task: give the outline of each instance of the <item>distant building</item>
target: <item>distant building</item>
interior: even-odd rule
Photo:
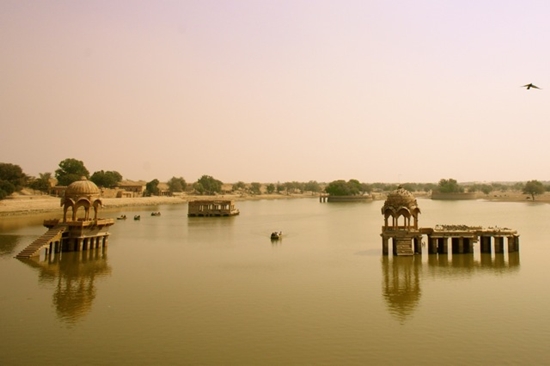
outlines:
[[[127,180],[119,183],[118,186],[121,190],[125,191],[125,193],[117,194],[117,197],[142,197],[146,187],[146,183],[143,181],[138,181],[136,182]]]

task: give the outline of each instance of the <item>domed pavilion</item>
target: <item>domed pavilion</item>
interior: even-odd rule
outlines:
[[[67,212],[70,208],[72,211],[72,221],[77,221],[77,211],[82,207],[84,211],[84,215],[78,220],[83,221],[90,220],[90,210],[93,206],[94,212],[93,220],[97,220],[99,210],[102,205],[101,192],[95,183],[86,179],[86,177],[82,177],[81,180],[73,182],[66,188],[64,197],[61,200],[61,205],[63,208],[63,222],[67,222]]]
[[[393,244],[393,255],[411,255],[421,252],[421,248],[422,234],[419,229],[418,224],[418,216],[420,212],[416,199],[413,194],[399,186],[398,189],[389,193],[381,211],[384,217],[384,225],[382,229],[383,247],[383,254],[387,255],[388,253],[390,238]]]
[[[44,220],[44,226],[50,230],[33,242],[17,255],[18,258],[28,258],[39,255],[43,248],[47,254],[71,251],[83,251],[106,247],[109,234],[108,230],[110,226],[114,224],[114,219],[110,218],[105,219],[99,218],[99,211],[102,205],[101,192],[94,183],[82,176],[81,180],[75,181],[66,188],[64,197],[60,200],[63,208],[63,219],[50,219]],[[92,218],[90,212],[93,207],[94,212]],[[69,210],[72,211],[68,218]]]

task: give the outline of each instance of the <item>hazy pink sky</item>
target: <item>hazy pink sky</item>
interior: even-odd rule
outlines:
[[[206,173],[224,182],[328,181],[355,178],[363,182],[436,182],[445,177],[461,181],[549,180],[550,1],[370,1],[366,0],[348,1],[206,1],[45,1],[1,0],[0,5],[0,162],[19,164],[28,175],[54,171],[65,157],[82,160],[90,172],[115,169],[127,179],[166,180],[178,175],[192,183]],[[543,89],[527,91],[520,86],[531,82]]]

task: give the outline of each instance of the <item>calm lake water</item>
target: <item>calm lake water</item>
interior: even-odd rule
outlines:
[[[184,364],[295,365],[537,365],[550,363],[550,294],[548,290],[550,254],[550,205],[533,203],[492,203],[480,201],[433,201],[419,198],[421,227],[434,227],[437,223],[510,227],[520,232],[520,253],[481,255],[476,242],[474,255],[427,255],[408,257],[381,256],[382,200],[366,203],[321,203],[316,199],[237,201],[241,215],[229,218],[187,218],[187,204],[103,212],[101,217],[142,214],[141,221],[127,220],[114,223],[106,252],[63,253],[60,258],[20,261],[12,257],[46,231],[41,220],[62,214],[20,218],[0,218],[0,365],[179,365]],[[271,243],[269,233],[278,230],[286,233],[281,242]],[[161,217],[150,217],[150,211],[162,211]]]

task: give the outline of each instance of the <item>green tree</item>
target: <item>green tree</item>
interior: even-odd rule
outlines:
[[[0,200],[5,198],[12,194],[14,191],[15,193],[15,187],[11,182],[3,180],[0,180]]]
[[[532,180],[527,182],[523,188],[522,192],[525,194],[530,194],[532,198],[532,200],[535,200],[535,196],[541,194],[545,192],[545,188],[543,184],[540,181],[536,180]]]
[[[244,182],[240,181],[234,184],[233,183],[232,190],[235,191],[241,191],[245,190],[246,186],[246,184]]]
[[[13,186],[15,191],[19,191],[26,185],[28,178],[26,174],[24,174],[20,166],[15,164],[7,163],[0,163],[0,181],[4,181],[8,182]]]
[[[455,179],[441,179],[439,182],[437,189],[440,193],[462,193],[465,189],[459,185]]]
[[[91,181],[95,183],[98,187],[113,188],[117,186],[122,180],[122,175],[116,171],[104,171],[102,170],[94,172],[90,178]]]
[[[266,191],[268,194],[272,194],[275,190],[276,188],[274,184],[272,183],[271,183],[266,186]]]
[[[325,192],[331,195],[336,196],[343,196],[358,195],[362,193],[362,186],[360,182],[354,179],[352,179],[347,182],[343,180],[337,180],[329,183],[325,188]]]
[[[176,178],[178,177],[172,177],[168,182],[169,191],[173,193],[174,192],[183,192],[187,188],[187,184],[184,178],[182,177]]]
[[[365,193],[369,193],[372,192],[373,188],[372,185],[365,183],[361,183],[361,192]]]
[[[304,184],[296,181],[291,181],[293,182],[286,182],[283,184],[285,191],[286,189],[287,194],[296,193],[303,193],[304,189]]]
[[[487,195],[488,195],[492,192],[493,188],[491,185],[486,184],[482,184],[480,188],[480,191]]]
[[[85,164],[81,161],[73,158],[69,158],[64,160],[59,163],[59,168],[55,172],[55,176],[58,181],[58,184],[62,186],[67,186],[83,177],[89,178],[89,172],[84,165]]]
[[[250,192],[253,194],[257,195],[261,195],[261,184],[258,182],[252,182],[250,188]]]
[[[160,191],[158,187],[159,181],[158,179],[155,179],[147,183],[146,184],[146,188],[144,192],[144,196],[160,195],[159,194]]]
[[[321,191],[321,187],[319,183],[316,181],[310,181],[304,184],[304,189],[305,191],[309,191],[315,193],[317,193]]]
[[[222,182],[212,177],[207,175],[203,175],[193,186],[198,193],[203,194],[212,195],[216,193],[221,193],[221,189],[223,184]]]
[[[52,173],[48,172],[45,173],[39,173],[39,178],[35,178],[29,183],[29,187],[35,190],[40,191],[48,194],[51,188],[50,180],[52,176]]]

